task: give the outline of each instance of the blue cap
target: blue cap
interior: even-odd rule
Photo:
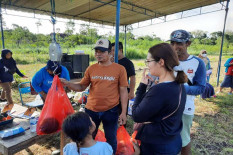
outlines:
[[[185,42],[190,41],[190,37],[191,37],[189,33],[190,32],[188,32],[184,30],[176,30],[172,32],[170,36],[170,41],[179,42]]]

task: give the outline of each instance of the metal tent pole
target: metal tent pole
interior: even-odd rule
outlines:
[[[0,20],[1,28],[1,32],[2,38],[1,36],[2,40],[2,45],[3,49],[5,49],[4,36],[3,28],[2,19],[2,13],[1,0],[0,3]]]
[[[217,76],[217,87],[219,85],[219,81],[220,73],[221,65],[222,53],[224,40],[225,30],[226,23],[228,11],[229,9],[229,4],[230,0],[227,0],[227,3],[225,11],[226,11],[225,14],[224,24],[223,29],[222,37],[221,46],[220,52],[218,65]]]
[[[115,52],[114,59],[115,57],[115,62],[118,63],[118,57],[119,43],[119,33],[120,19],[120,9],[121,5],[120,7],[121,3],[121,0],[117,0],[116,13],[116,25],[115,40]]]
[[[124,48],[125,46],[124,50],[125,52],[124,53],[126,58],[126,45],[127,33],[127,25],[125,25],[125,36],[124,40],[125,38],[125,43]]]

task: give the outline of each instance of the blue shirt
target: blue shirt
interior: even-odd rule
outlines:
[[[34,76],[32,79],[32,85],[36,92],[40,92],[43,91],[47,94],[52,84],[53,80],[53,76],[50,75],[45,68],[44,66],[43,68],[38,71]],[[65,68],[67,67],[61,66],[62,67],[62,71],[59,77],[62,78],[67,79],[65,80],[70,80],[70,78],[68,70]]]

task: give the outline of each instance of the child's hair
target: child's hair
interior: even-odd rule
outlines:
[[[90,127],[92,126],[92,123],[88,114],[83,112],[77,112],[77,113],[70,115],[64,120],[62,127],[62,129],[68,137],[70,137],[76,143],[79,151],[79,146],[87,135],[88,135]]]
[[[177,54],[173,49],[171,45],[167,43],[161,43],[151,47],[148,52],[151,54],[153,59],[157,62],[159,62],[161,58],[164,60],[165,67],[167,71],[174,71],[173,69],[174,67],[179,65],[179,60]],[[183,83],[187,82],[187,77],[183,71],[177,71],[177,75],[175,79],[176,82],[179,83]]]

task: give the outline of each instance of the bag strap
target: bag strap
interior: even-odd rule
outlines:
[[[180,83],[180,88],[179,99],[179,103],[177,107],[173,112],[166,116],[161,119],[164,120],[166,119],[175,113],[179,108],[181,100],[182,92],[182,87]],[[152,122],[144,122],[141,124],[150,124],[154,122]]]
[[[166,119],[175,113],[179,108],[181,100],[182,92],[182,88],[180,83],[180,88],[179,99],[179,103],[177,107],[173,112],[166,116],[161,119],[164,120]]]

